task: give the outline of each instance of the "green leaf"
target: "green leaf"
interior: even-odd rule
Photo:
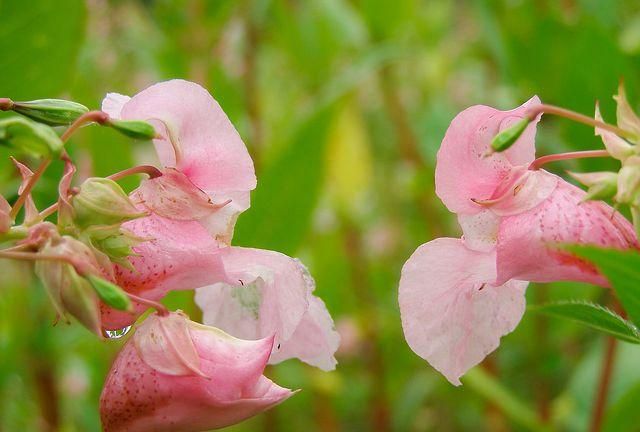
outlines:
[[[603,249],[592,246],[570,245],[565,248],[580,257],[592,262],[604,276],[608,279],[615,291],[621,303],[631,319],[636,325],[640,325],[640,254],[633,250]]]
[[[327,140],[327,132],[331,117],[331,110],[324,110],[315,115],[303,124],[279,157],[270,164],[259,178],[258,186],[252,197],[252,207],[239,218],[234,239],[235,244],[276,250],[286,254],[294,254],[302,243],[311,223],[312,215],[319,197],[323,181],[323,165],[317,161],[322,160]]]
[[[88,275],[87,279],[97,294],[104,303],[118,310],[127,311],[132,310],[132,305],[130,300],[124,291],[118,286],[106,280],[94,275]]]
[[[530,306],[528,309],[557,317],[573,320],[627,342],[640,344],[640,334],[634,325],[615,313],[600,305],[582,301],[562,301],[541,305]]]
[[[0,0],[0,16],[3,24],[0,30],[0,68],[2,75],[0,82],[0,97],[8,97],[25,100],[58,95],[69,87],[77,56],[84,37],[86,2],[82,0],[32,0],[26,3],[8,0]]]
[[[605,432],[630,431],[636,430],[640,422],[640,412],[637,408],[640,403],[640,382],[625,392],[620,399],[611,406],[606,412],[603,430]]]

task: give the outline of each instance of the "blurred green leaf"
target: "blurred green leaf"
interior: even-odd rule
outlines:
[[[317,161],[322,160],[327,141],[327,135],[332,112],[328,109],[319,112],[304,122],[282,154],[268,166],[260,177],[257,189],[253,194],[251,208],[239,218],[234,239],[235,244],[276,250],[286,254],[294,254],[302,243],[310,225],[313,212],[318,201],[324,177],[323,165]]]
[[[0,95],[17,99],[32,99],[55,96],[68,88],[73,75],[76,58],[84,36],[86,7],[84,0],[31,0],[27,3],[9,0],[0,0],[0,15],[3,24],[0,28],[0,68],[2,75],[0,82]]]
[[[609,281],[615,290],[620,301],[633,322],[637,325],[640,323],[640,254],[634,250],[603,249],[591,246],[571,245],[566,248],[580,257],[592,262],[604,275]]]
[[[557,317],[573,320],[622,340],[640,345],[640,334],[634,325],[610,310],[600,305],[582,301],[562,301],[540,305],[529,306],[528,309]]]
[[[637,431],[640,425],[640,412],[637,408],[640,404],[640,382],[626,391],[620,399],[607,410],[603,428],[603,432]]]

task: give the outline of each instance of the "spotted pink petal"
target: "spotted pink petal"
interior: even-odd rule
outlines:
[[[550,197],[538,206],[526,212],[504,218],[500,225],[497,250],[497,284],[502,283],[510,279],[518,279],[539,282],[548,282],[562,280],[582,281],[608,287],[607,281],[595,269],[592,265],[558,249],[558,244],[567,243],[575,243],[617,248],[637,247],[638,243],[632,226],[625,218],[605,203],[598,201],[581,202],[587,193],[563,180],[559,180],[557,187]]]
[[[218,244],[210,236],[204,227],[195,221],[175,221],[155,215],[152,215],[125,223],[123,227],[137,236],[147,240],[133,248],[137,256],[128,257],[134,270],[116,266],[116,282],[128,292],[152,300],[161,299],[168,291],[194,289],[226,279],[223,265],[220,257]],[[137,313],[134,315],[103,308],[103,324],[106,329],[118,329],[131,324],[139,314],[146,310],[146,306],[135,304]]]
[[[300,359],[321,368],[330,369],[335,363],[334,355],[338,338],[329,315],[321,301],[312,295],[315,284],[305,267],[297,260],[276,252],[253,249],[232,247],[225,249],[221,255],[228,278],[233,283],[218,283],[196,291],[196,302],[203,312],[203,322],[220,328],[242,339],[255,339],[275,335],[272,363],[300,355]],[[295,346],[305,340],[305,345]]]
[[[211,194],[226,192],[254,190],[256,183],[253,162],[239,135],[220,106],[205,89],[197,84],[181,80],[172,80],[153,85],[134,96],[122,106],[121,118],[152,121],[163,138],[154,141],[161,163],[167,167],[175,167],[184,173],[199,188]],[[181,155],[180,160],[176,161],[174,146],[178,148]]]
[[[500,338],[514,329],[524,313],[526,282],[510,281],[500,286],[492,284],[496,276],[495,261],[495,252],[478,252],[466,248],[460,239],[440,238],[421,245],[403,266],[399,290],[399,302],[403,328],[405,337],[412,350],[427,361],[454,385],[460,385],[460,377],[498,347]]]
[[[189,338],[189,341],[176,341],[177,345],[193,344],[204,377],[194,375],[187,371],[183,374],[167,374],[155,367],[157,363],[168,365],[178,360],[171,353],[164,361],[157,358],[162,355],[161,347],[152,347],[157,342],[152,339],[141,345],[129,340],[117,357],[109,373],[100,400],[100,409],[104,432],[193,432],[221,428],[234,424],[259,413],[285,400],[293,394],[290,390],[278,386],[262,375],[271,350],[272,338],[250,341],[236,339],[218,329],[197,324],[178,314],[173,313],[168,317],[150,316],[141,327],[152,327],[143,337],[162,330],[158,327],[163,320],[171,319],[186,328],[187,332],[179,332],[181,338]],[[143,350],[152,350],[154,361],[150,364],[144,360],[150,357]]]
[[[452,122],[447,131],[438,154],[435,176],[437,194],[451,212],[475,214],[481,209],[470,200],[490,198],[502,179],[506,177],[513,166],[527,165],[535,159],[535,147],[534,143],[537,120],[532,122],[513,146],[504,152],[494,154],[488,157],[483,157],[495,135],[522,118],[527,108],[540,103],[539,97],[534,97],[518,108],[510,111],[500,111],[490,107],[479,105],[470,107],[459,114]]]

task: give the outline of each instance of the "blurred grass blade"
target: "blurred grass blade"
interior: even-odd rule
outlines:
[[[528,430],[538,432],[550,432],[552,429],[544,424],[539,418],[534,410],[514,395],[505,387],[495,379],[480,368],[476,367],[466,373],[462,379],[463,384],[499,407],[507,417]]]
[[[533,311],[540,312],[553,316],[573,320],[591,328],[595,329],[627,342],[640,344],[640,334],[634,325],[610,310],[600,305],[582,301],[562,301],[541,305],[528,306],[528,309]]]
[[[311,223],[312,216],[322,188],[324,173],[322,164],[318,162],[322,159],[326,145],[328,127],[332,114],[332,110],[324,110],[319,112],[304,123],[279,157],[270,164],[259,178],[258,186],[252,197],[252,207],[238,219],[234,241],[238,245],[270,249],[291,255],[295,253],[302,243]]]
[[[515,396],[504,386],[491,376],[481,369],[476,367],[468,372],[462,379],[464,384],[499,407],[510,419],[531,431],[550,431],[551,429],[542,423],[534,410]]]
[[[609,280],[625,310],[636,326],[640,324],[640,255],[637,251],[631,250],[604,249],[591,246],[571,245],[565,248],[580,257],[592,262],[605,277]]]

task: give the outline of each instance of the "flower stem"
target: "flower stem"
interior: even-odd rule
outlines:
[[[106,113],[101,111],[91,111],[84,114],[74,121],[64,133],[61,137],[62,142],[66,142],[69,138],[74,133],[81,127],[86,124],[94,122],[101,125],[107,122],[110,116]]]
[[[130,168],[124,170],[113,174],[107,177],[108,178],[115,181],[131,175],[138,174],[147,174],[151,178],[156,178],[162,176],[162,171],[155,167],[150,165],[141,165]]]
[[[621,137],[628,138],[637,138],[636,134],[630,131],[625,130],[618,127],[595,119],[579,113],[552,105],[545,104],[541,104],[533,107],[527,111],[527,116],[532,120],[536,118],[539,114],[544,113],[560,116],[577,122],[611,131]]]
[[[610,154],[605,150],[592,150],[588,151],[582,151],[562,153],[543,156],[539,158],[534,160],[529,166],[529,170],[536,170],[540,168],[544,165],[548,163],[562,160],[566,160],[588,158],[610,157]]]
[[[141,297],[125,291],[126,294],[131,300],[144,305],[154,308],[160,316],[165,316],[169,315],[169,310],[162,304],[158,302]]]
[[[31,192],[36,183],[46,170],[51,162],[51,158],[46,158],[40,165],[35,172],[30,178],[24,188],[22,192],[14,204],[9,215],[13,221],[14,220]]]
[[[594,406],[590,428],[590,432],[601,432],[603,420],[608,397],[615,358],[617,343],[617,339],[613,337],[607,337],[602,367]]]

